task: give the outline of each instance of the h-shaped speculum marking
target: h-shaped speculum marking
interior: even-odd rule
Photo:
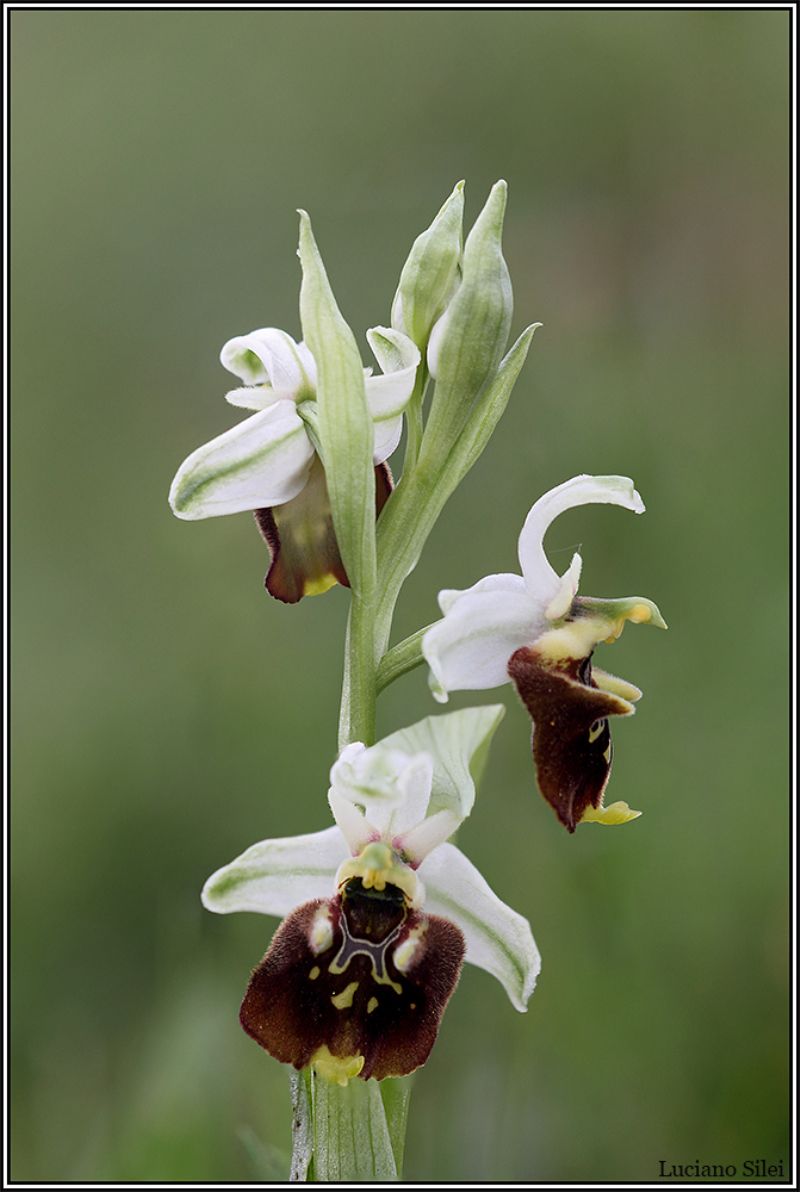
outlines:
[[[381,942],[374,942],[364,938],[352,936],[345,915],[342,914],[340,922],[343,935],[342,944],[336,956],[329,965],[329,973],[339,974],[344,972],[352,959],[359,955],[367,956],[372,964],[374,980],[378,983],[391,986],[398,994],[402,993],[402,987],[389,976],[386,967],[386,951],[395,942],[403,927],[403,923],[398,924]]]

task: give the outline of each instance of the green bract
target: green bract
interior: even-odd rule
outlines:
[[[313,234],[308,214],[301,212],[299,253],[303,274],[300,298],[300,309],[303,334],[317,365],[317,397],[320,446],[339,551],[352,588],[361,597],[375,586],[375,549],[374,526],[375,485],[373,466],[373,429],[366,399],[362,364],[353,334],[340,312],[329,283]]]

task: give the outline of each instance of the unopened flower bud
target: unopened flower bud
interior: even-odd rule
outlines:
[[[444,311],[458,284],[458,274],[462,250],[463,180],[456,186],[428,229],[415,240],[403,269],[392,305],[391,316],[392,327],[405,333],[424,351],[434,324]]]
[[[462,265],[462,281],[445,312],[433,329],[428,348],[428,364],[436,385],[422,453],[438,458],[447,452],[464,425],[477,397],[486,384],[493,378],[503,354],[509,333],[513,304],[510,278],[502,253],[501,240],[507,188],[503,180],[495,184],[466,241]]]

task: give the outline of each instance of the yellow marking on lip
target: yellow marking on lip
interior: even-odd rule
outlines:
[[[311,969],[308,975],[310,980],[316,980],[320,974],[320,970],[319,966],[314,965]]]
[[[373,997],[369,999],[367,1006],[367,1014],[372,1013],[377,1007],[379,1003],[377,997]]]
[[[355,993],[358,988],[359,982],[355,981],[347,985],[345,989],[338,994],[331,996],[331,1001],[335,1008],[339,1010],[347,1009],[352,1007],[354,997]]]

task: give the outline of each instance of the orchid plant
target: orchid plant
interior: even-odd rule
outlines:
[[[174,513],[187,521],[251,510],[269,551],[266,591],[288,605],[341,584],[351,589],[337,755],[332,761],[327,805],[334,824],[301,836],[263,840],[210,876],[202,892],[203,904],[216,913],[251,911],[283,920],[246,987],[239,1018],[246,1033],[292,1072],[294,1180],[391,1180],[400,1177],[411,1074],[427,1061],[465,960],[495,975],[517,1011],[525,1011],[540,969],[539,955],[527,919],[506,905],[453,840],[471,810],[503,706],[469,708],[428,718],[375,742],[375,705],[380,690],[426,661],[435,698],[513,683],[534,723],[533,752],[539,789],[570,833],[581,823],[620,824],[638,816],[623,802],[603,803],[612,760],[608,717],[632,714],[639,689],[591,665],[596,645],[617,638],[626,621],[665,625],[654,603],[642,597],[611,601],[578,596],[581,556],[559,577],[544,555],[543,533],[562,510],[591,502],[614,504],[641,514],[644,507],[630,479],[576,476],[533,503],[519,538],[520,574],[489,575],[464,591],[440,591],[442,619],[390,647],[392,619],[399,594],[447,500],[481,455],[505,408],[538,324],[529,326],[506,353],[513,296],[501,245],[507,186],[498,181],[464,243],[462,235],[463,186],[460,182],[408,255],[391,308],[391,326],[373,326],[366,337],[381,372],[364,367],[356,342],[336,303],[306,213],[300,212],[301,341],[271,326],[232,338],[222,349],[221,362],[241,383],[226,400],[250,415],[193,452],[178,469],[169,494]],[[403,469],[396,488],[387,464],[406,430]]]

